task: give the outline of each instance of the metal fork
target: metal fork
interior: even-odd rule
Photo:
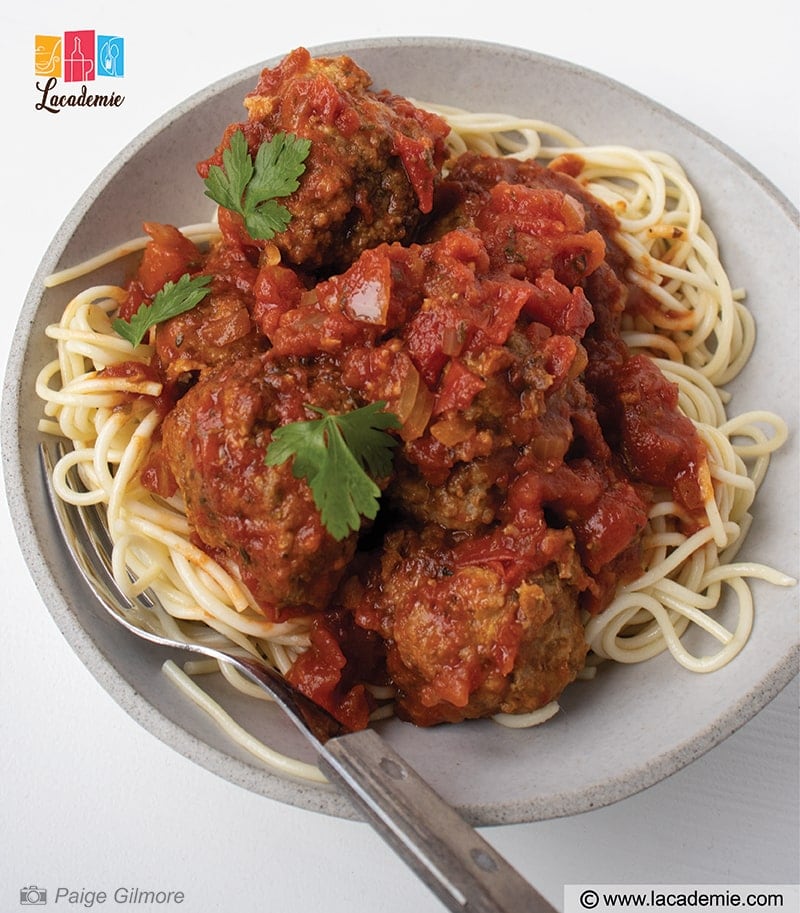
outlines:
[[[203,654],[230,665],[269,694],[315,748],[320,769],[334,785],[338,786],[381,837],[450,910],[465,913],[554,913],[555,908],[537,891],[449,805],[373,729],[348,734],[338,722],[286,682],[276,670],[232,646],[231,650],[175,640],[134,619],[145,617],[141,610],[156,606],[158,597],[150,589],[143,592],[138,606],[119,588],[111,571],[111,542],[103,512],[95,505],[79,506],[65,503],[55,493],[52,482],[55,458],[46,444],[39,445],[46,490],[65,543],[88,586],[111,617],[135,635],[156,644]],[[70,483],[80,486],[75,470]]]

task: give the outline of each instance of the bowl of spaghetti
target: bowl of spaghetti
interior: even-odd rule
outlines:
[[[114,574],[131,595],[158,594],[157,626],[183,637],[240,645],[269,662],[349,727],[375,726],[453,804],[476,824],[510,823],[576,813],[626,797],[674,772],[743,724],[791,679],[797,668],[797,340],[782,318],[797,292],[797,212],[763,177],[713,138],[623,86],[573,65],[517,49],[461,40],[396,39],[300,48],[208,87],[162,118],[114,160],[77,203],[34,277],[10,360],[5,407],[18,418],[4,427],[9,501],[25,556],[48,608],[71,645],[100,682],[145,728],[191,759],[246,788],[302,807],[349,817],[349,805],[323,781],[306,746],[279,712],[223,666],[198,664],[134,641],[105,617],[76,573],[50,515],[35,455],[39,440],[68,444],[53,481],[62,498],[102,504],[114,543]]]

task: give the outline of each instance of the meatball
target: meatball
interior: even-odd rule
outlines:
[[[408,241],[425,213],[432,208],[434,187],[446,154],[444,140],[450,128],[439,117],[419,109],[404,98],[370,90],[371,77],[348,57],[312,58],[307,50],[299,47],[275,68],[264,70],[254,91],[244,99],[249,115],[248,122],[229,126],[215,155],[198,165],[200,176],[206,177],[211,165],[219,165],[233,131],[243,130],[252,153],[278,133],[289,133],[312,141],[299,188],[283,201],[293,217],[287,228],[273,239],[285,262],[310,272],[342,271],[363,251],[383,242]]]
[[[488,716],[499,712],[520,713],[536,710],[557,698],[583,666],[587,650],[572,574],[581,575],[566,533],[560,559],[517,582],[510,581],[498,561],[460,558],[458,540],[433,524],[419,533],[408,529],[391,532],[379,558],[360,580],[350,579],[342,588],[345,602],[360,625],[379,632],[387,644],[387,669],[397,692],[397,715],[422,726]]]
[[[252,288],[259,271],[238,251],[217,243],[205,254],[175,226],[146,221],[143,226],[149,237],[135,274],[127,284],[126,295],[117,316],[129,322],[141,308],[152,306],[158,295],[183,278],[205,276],[211,280],[205,297],[195,306],[157,323],[154,339],[156,354],[152,365],[168,384],[188,381],[187,375],[200,374],[211,366],[253,354],[266,348],[266,344],[250,314],[254,298]]]
[[[434,485],[427,481],[417,467],[400,457],[397,461],[396,473],[388,488],[388,500],[400,513],[427,523],[436,523],[451,530],[474,531],[493,522],[503,500],[511,456],[507,450],[491,457],[456,463],[443,482]]]
[[[355,535],[338,542],[324,529],[306,481],[294,477],[289,463],[272,468],[263,462],[275,426],[315,417],[303,404],[312,403],[334,412],[352,410],[353,404],[323,360],[312,368],[271,359],[267,354],[233,362],[208,373],[185,394],[164,420],[162,452],[185,500],[187,515],[196,536],[211,555],[240,578],[268,618],[282,619],[326,606],[355,550]]]
[[[605,258],[619,275],[623,275],[628,261],[615,240],[619,225],[611,210],[591,195],[570,173],[565,161],[557,159],[550,168],[531,160],[482,156],[466,152],[453,166],[440,190],[436,216],[429,229],[430,237],[436,237],[458,225],[480,224],[490,245],[492,233],[497,237],[497,262],[510,266],[524,262],[525,246],[531,238],[524,239],[522,248],[518,247],[519,240],[509,228],[515,228],[525,235],[551,235],[547,256],[560,279],[570,286],[587,278]],[[520,220],[513,226],[502,223],[510,208]],[[527,221],[529,208],[536,210],[535,221]],[[539,260],[531,274],[543,265]],[[580,168],[580,160],[575,157],[575,164]],[[512,202],[510,207],[503,205],[506,200]]]
[[[178,381],[188,374],[202,373],[219,364],[234,362],[266,348],[265,341],[257,332],[250,317],[246,302],[235,292],[228,291],[219,293],[213,292],[194,308],[158,325],[155,337],[156,363],[166,381]]]
[[[509,485],[523,467],[532,462],[544,473],[563,461],[582,433],[572,424],[586,408],[585,393],[579,380],[570,376],[581,363],[583,350],[563,337],[549,336],[542,340],[514,331],[505,345],[494,349],[491,359],[470,358],[468,365],[480,376],[484,386],[463,410],[450,410],[436,417],[422,437],[404,444],[397,461],[397,472],[387,491],[388,497],[401,513],[424,523],[435,523],[448,529],[474,532],[496,520],[506,500]]]

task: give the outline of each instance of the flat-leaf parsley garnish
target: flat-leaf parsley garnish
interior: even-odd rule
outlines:
[[[360,527],[360,516],[372,519],[377,515],[381,491],[372,479],[390,475],[392,467],[392,451],[398,442],[386,429],[401,427],[399,420],[393,413],[383,411],[387,403],[380,401],[343,414],[336,415],[316,406],[307,406],[321,415],[320,419],[290,423],[275,429],[264,462],[270,466],[278,466],[293,457],[292,473],[297,478],[305,478],[309,485],[323,524],[337,542]]]
[[[276,234],[285,230],[291,219],[290,211],[276,200],[291,195],[299,186],[299,178],[305,170],[305,161],[310,149],[311,141],[288,133],[279,133],[259,146],[254,161],[249,153],[247,141],[242,131],[238,129],[231,137],[229,147],[222,152],[222,166],[212,165],[205,180],[206,195],[223,207],[241,215],[250,236],[255,239],[269,240]]]
[[[175,282],[166,282],[163,287],[155,296],[151,304],[141,305],[128,321],[116,317],[112,322],[113,329],[135,347],[140,343],[150,328],[166,320],[192,309],[203,300],[210,291],[209,286],[212,280],[211,275],[200,275],[192,277],[186,272]]]

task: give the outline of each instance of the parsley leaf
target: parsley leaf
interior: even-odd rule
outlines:
[[[211,291],[208,287],[212,280],[210,275],[198,275],[193,278],[186,272],[175,282],[167,282],[155,296],[150,305],[141,305],[128,321],[118,317],[112,320],[113,329],[135,347],[140,343],[149,329],[155,325],[194,308]]]
[[[248,151],[247,140],[240,129],[231,136],[229,147],[222,152],[223,167],[212,165],[204,182],[207,188],[205,194],[220,205],[234,211],[241,212],[242,200],[247,185],[253,175],[253,163]]]
[[[248,232],[252,238],[266,240],[285,230],[291,219],[291,212],[276,199],[291,195],[299,186],[299,178],[305,170],[305,160],[310,150],[311,141],[286,133],[279,133],[259,146],[255,160],[250,156],[246,139],[241,129],[231,135],[229,147],[222,152],[223,166],[212,165],[205,181],[206,195],[223,207],[242,215]]]
[[[339,415],[334,415],[316,406],[307,407],[322,415],[320,419],[290,423],[274,430],[265,458],[265,464],[276,467],[293,457],[292,475],[308,482],[323,525],[338,542],[360,527],[362,516],[373,520],[377,514],[380,490],[368,473],[377,478],[388,476],[392,468],[392,450],[398,442],[385,429],[401,427],[396,415],[383,411],[386,403],[382,401]]]

